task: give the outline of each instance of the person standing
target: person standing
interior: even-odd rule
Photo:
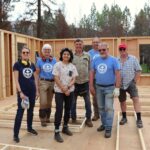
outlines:
[[[114,90],[116,86],[118,88],[120,85],[120,67],[118,62],[117,59],[109,55],[109,52],[107,43],[100,43],[98,49],[99,47],[100,56],[94,59],[92,63],[92,67],[90,73],[90,90],[93,95],[95,95],[96,94],[99,112],[99,114],[101,118],[102,125],[96,130],[99,131],[99,132],[105,130],[105,138],[110,138],[112,129],[114,114],[114,110],[113,106],[114,102]],[[96,93],[95,90],[93,81],[95,75],[96,83]]]
[[[29,60],[30,52],[29,48],[28,48],[24,46],[21,51],[21,59],[20,59],[16,62],[15,63],[13,67],[14,78],[15,80],[17,92],[17,111],[14,124],[14,135],[13,139],[16,143],[20,142],[19,136],[19,132],[21,125],[22,120],[24,112],[24,108],[22,108],[22,101],[29,99],[29,107],[27,110],[27,130],[28,132],[33,134],[35,135],[39,134],[32,128],[33,117],[33,113],[35,104],[36,95],[37,97],[39,96],[37,84],[37,78],[35,65]]]
[[[140,77],[141,71],[142,70],[140,65],[136,57],[132,55],[129,55],[127,49],[127,45],[123,43],[122,42],[119,46],[120,58],[118,59],[121,66],[121,86],[120,91],[119,98],[122,114],[122,118],[120,122],[120,125],[125,125],[123,124],[127,123],[126,110],[126,101],[127,97],[126,93],[129,93],[130,96],[133,101],[134,109],[136,113],[137,119],[136,124],[138,128],[142,128],[143,126],[142,120],[141,117],[141,109],[139,100],[138,91],[136,84],[138,81]]]
[[[86,113],[86,119],[85,124],[89,127],[93,127],[93,125],[91,119],[91,106],[89,90],[89,80],[90,62],[90,58],[88,54],[88,53],[83,52],[83,41],[80,39],[76,39],[74,42],[75,48],[75,52],[74,56],[73,63],[76,67],[79,75],[76,79],[75,83],[74,100],[72,104],[71,113],[72,122],[75,123],[76,123],[77,114],[76,113],[77,97],[80,96],[84,98]]]
[[[55,83],[54,87],[55,93],[55,98],[56,108],[54,124],[55,126],[55,133],[54,137],[57,142],[63,142],[63,139],[60,134],[60,126],[62,118],[63,112],[63,106],[64,108],[64,118],[62,132],[63,133],[69,136],[72,136],[72,132],[69,129],[68,124],[70,117],[70,111],[74,95],[74,85],[76,76],[78,76],[78,74],[76,68],[72,63],[73,58],[73,54],[71,50],[67,48],[65,48],[61,50],[60,55],[60,61],[55,64],[52,74],[54,75]]]
[[[55,58],[51,56],[52,49],[51,45],[47,44],[44,44],[42,48],[42,57],[37,59],[36,67],[36,71],[38,75],[39,79],[39,84],[40,100],[40,104],[39,115],[41,122],[41,126],[45,127],[46,125],[47,127],[47,123],[50,123],[50,118],[52,103],[54,87],[54,76],[52,74],[53,67],[56,62],[56,60]]]
[[[100,43],[100,39],[98,37],[94,37],[96,38],[93,38],[92,43],[92,48],[93,49],[89,50],[88,54],[90,55],[90,60],[92,65],[92,61],[97,57],[99,57],[100,54],[98,50],[98,44]],[[97,121],[99,118],[98,106],[97,102],[96,97],[94,94],[92,97],[93,103],[93,107],[94,115],[92,119],[92,121]],[[94,86],[96,89],[95,85],[96,87],[95,79],[94,77]]]

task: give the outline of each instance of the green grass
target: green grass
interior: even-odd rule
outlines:
[[[142,73],[150,73],[150,69],[147,64],[141,64],[142,69]]]

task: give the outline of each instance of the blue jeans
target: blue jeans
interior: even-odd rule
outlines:
[[[86,113],[85,115],[87,119],[91,119],[91,112],[92,114],[91,108],[91,104],[89,92],[89,84],[87,81],[86,83],[80,84],[75,84],[74,98],[72,103],[71,112],[71,117],[72,119],[76,119],[77,118],[76,109],[77,101],[77,97],[80,96],[84,98]],[[85,89],[82,91],[84,91],[81,95],[82,89]]]
[[[101,116],[102,125],[105,126],[105,130],[111,130],[112,128],[113,121],[114,115],[114,110],[113,106],[114,100],[113,92],[115,87],[113,86],[106,87],[102,87],[98,85],[96,85],[96,94],[98,106],[99,112],[100,118]]]

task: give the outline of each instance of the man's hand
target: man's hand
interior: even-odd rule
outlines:
[[[93,96],[95,96],[96,93],[94,87],[92,86],[90,86],[90,91]]]

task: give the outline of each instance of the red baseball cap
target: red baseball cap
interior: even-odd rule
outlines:
[[[126,50],[127,46],[125,43],[121,43],[119,46],[119,50],[121,48],[125,48]]]

